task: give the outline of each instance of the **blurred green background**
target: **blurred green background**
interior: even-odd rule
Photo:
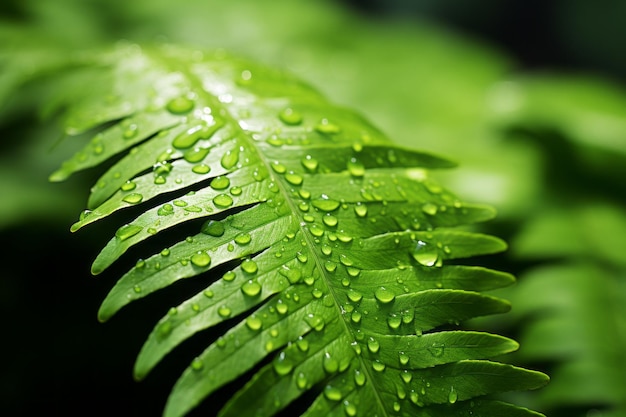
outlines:
[[[89,265],[111,233],[102,226],[72,236],[68,228],[83,208],[96,173],[88,172],[61,184],[48,184],[47,177],[80,142],[81,137],[62,140],[61,127],[55,117],[43,119],[37,109],[46,106],[46,79],[76,51],[110,45],[118,41],[179,43],[205,48],[222,48],[294,73],[314,85],[333,101],[359,110],[398,143],[448,156],[461,164],[457,169],[436,175],[446,186],[467,200],[495,205],[499,217],[481,228],[510,242],[508,253],[476,261],[516,274],[519,284],[498,294],[513,301],[512,313],[499,317],[479,320],[466,325],[512,336],[523,344],[519,352],[501,359],[550,373],[552,384],[539,392],[511,394],[514,401],[553,416],[626,417],[626,88],[626,1],[544,1],[322,0],[226,1],[120,0],[4,0],[0,7],[0,228],[4,271],[0,284],[0,307],[5,324],[0,392],[0,415],[159,415],[171,387],[194,348],[193,342],[182,347],[145,381],[136,384],[131,377],[133,361],[152,325],[166,309],[157,300],[136,304],[107,324],[96,322],[96,309],[122,268],[92,279]],[[196,415],[212,415],[210,402],[195,411]]]

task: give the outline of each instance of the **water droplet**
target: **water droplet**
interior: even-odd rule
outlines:
[[[167,203],[162,206],[157,210],[157,214],[160,216],[165,216],[170,215],[174,213],[174,209],[172,205],[172,204]]]
[[[286,168],[284,165],[277,161],[273,161],[271,164],[271,168],[277,173],[279,174],[283,174],[286,172]]]
[[[196,147],[185,152],[183,156],[186,161],[190,163],[196,163],[201,161],[205,159],[205,158],[208,154],[210,150],[209,148],[200,148]]]
[[[122,200],[130,204],[136,204],[140,203],[143,199],[143,195],[138,193],[131,193],[124,197]]]
[[[384,287],[379,287],[375,292],[375,298],[382,303],[386,304],[391,302],[395,300],[395,295],[392,291],[387,289]]]
[[[240,149],[236,148],[228,151],[222,156],[221,160],[221,164],[224,169],[230,169],[234,167],[238,163],[239,159],[239,150]]]
[[[129,224],[128,224],[121,227],[116,231],[115,236],[122,241],[123,241],[139,233],[143,228],[143,227],[135,225]]]
[[[205,164],[200,164],[192,167],[192,172],[196,173],[197,174],[205,174],[209,173],[211,169],[210,166],[209,166]]]
[[[315,130],[319,132],[320,133],[329,135],[336,134],[340,133],[341,129],[337,124],[332,123],[326,119],[322,119],[320,123],[319,124],[315,126]]]
[[[325,269],[329,272],[333,272],[336,270],[337,266],[338,265],[334,262],[329,260],[327,261],[326,261],[324,265]]]
[[[367,205],[363,204],[359,202],[359,204],[358,202],[354,208],[354,210],[355,214],[359,217],[363,217],[367,216],[368,210]]]
[[[429,347],[427,349],[432,356],[436,357],[440,357],[444,354],[445,350],[445,345],[441,343],[434,343]]]
[[[238,235],[234,238],[235,243],[236,243],[239,245],[246,245],[250,243],[251,241],[251,235],[247,233],[243,233]]]
[[[185,149],[190,148],[196,144],[205,133],[205,129],[207,128],[205,124],[198,124],[189,128],[185,131],[179,134],[173,139],[172,144],[173,147],[179,149]],[[207,151],[208,154],[208,148]]]
[[[399,352],[399,360],[401,365],[407,365],[410,359],[408,355],[407,354],[403,352]]]
[[[130,191],[135,189],[136,187],[136,183],[133,182],[129,180],[130,181],[127,181],[119,188],[123,191]]]
[[[401,378],[406,384],[410,383],[413,377],[411,372],[407,370],[403,370],[400,374]]]
[[[192,361],[191,366],[191,367],[194,371],[198,371],[202,369],[204,365],[202,360],[198,358],[196,358]]]
[[[210,220],[205,222],[201,229],[202,233],[212,236],[217,237],[222,236],[225,232],[225,227],[220,221]]]
[[[279,119],[284,123],[288,125],[297,125],[301,123],[303,119],[301,114],[293,109],[288,107],[282,110],[279,114]]]
[[[371,337],[370,337],[367,342],[367,346],[369,351],[372,353],[376,353],[378,352],[380,348],[380,344],[379,343],[375,338]]]
[[[295,268],[290,268],[286,265],[283,265],[281,269],[279,269],[279,273],[283,276],[285,276],[291,284],[294,284],[300,281],[302,275],[300,270]]]
[[[279,314],[283,315],[287,313],[289,308],[288,304],[287,304],[281,299],[279,299],[276,304],[275,306],[276,310]]]
[[[363,297],[361,293],[355,290],[351,289],[349,289],[347,295],[348,299],[353,302],[359,302],[362,298]]]
[[[427,214],[429,215],[433,215],[437,214],[438,209],[436,204],[431,203],[426,203],[422,205],[422,211]]]
[[[136,293],[141,293],[142,290],[140,286],[138,285],[134,285],[133,290]]]
[[[261,329],[263,323],[261,319],[255,315],[252,315],[246,318],[246,324],[249,329],[255,331],[257,331]]]
[[[303,181],[303,177],[297,174],[292,171],[291,171],[285,175],[285,180],[291,184],[297,186],[301,185]]]
[[[200,251],[192,255],[190,260],[192,264],[198,267],[204,267],[208,266],[211,262],[211,258],[206,252]]]
[[[229,307],[225,306],[220,306],[217,311],[219,316],[223,318],[227,318],[228,317],[232,314],[232,310]]]
[[[233,281],[236,277],[236,276],[235,272],[231,271],[229,271],[224,274],[223,273],[222,279],[227,282],[229,282]]]
[[[439,259],[439,254],[437,248],[433,245],[420,240],[416,244],[411,254],[416,261],[421,265],[430,267],[437,266]]]
[[[341,254],[340,257],[340,262],[345,266],[352,266],[353,264],[353,260],[346,255],[345,254]]]
[[[166,108],[168,111],[174,114],[183,114],[187,113],[193,109],[195,105],[194,101],[188,98],[184,97],[179,97],[171,100],[167,103]]]
[[[386,366],[384,363],[378,360],[375,360],[372,364],[372,368],[377,372],[381,372],[385,370]]]
[[[364,176],[365,170],[364,165],[359,161],[357,159],[353,157],[347,163],[347,167],[348,171],[352,176],[356,177],[360,177]]]
[[[355,369],[354,372],[354,379],[357,386],[362,386],[364,385],[366,381],[366,377],[364,373],[357,369]]]
[[[337,372],[339,368],[339,363],[329,352],[325,352],[323,358],[322,362],[323,368],[327,373],[331,374]]]
[[[338,218],[328,213],[322,218],[324,224],[330,227],[333,227],[337,225],[338,223]]]
[[[360,311],[356,310],[354,310],[351,314],[350,319],[351,317],[352,322],[356,323],[360,323],[362,317],[362,313]]]
[[[331,212],[335,210],[340,206],[340,202],[338,201],[326,198],[320,198],[322,199],[317,199],[312,201],[311,204],[316,208],[323,211],[327,212]]]
[[[241,195],[243,191],[241,187],[237,186],[233,186],[232,188],[231,186],[230,192],[233,196],[237,196]]]
[[[126,139],[130,139],[136,136],[138,132],[138,128],[137,124],[131,123],[133,124],[128,125],[126,129],[123,133],[123,138]]]
[[[308,381],[305,374],[303,372],[299,372],[297,376],[296,377],[296,386],[300,389],[304,389],[307,387]]]
[[[399,328],[402,322],[401,317],[395,314],[393,314],[388,317],[387,322],[389,327],[394,330]]]
[[[228,188],[230,184],[230,181],[228,177],[224,176],[218,176],[213,179],[210,184],[211,188],[215,190],[222,190]]]
[[[276,356],[273,362],[273,366],[274,370],[278,375],[283,376],[289,374],[293,369],[293,363],[287,359],[285,352],[280,352],[279,356]]]
[[[246,259],[242,262],[241,267],[243,271],[249,274],[253,274],[257,272],[258,271],[258,267],[255,261],[251,259]]]
[[[252,297],[256,296],[260,293],[262,288],[260,284],[257,282],[253,280],[247,280],[241,287],[242,292],[246,295]]]
[[[317,169],[318,165],[318,161],[310,155],[308,155],[301,159],[301,163],[308,171],[313,172]]]
[[[233,198],[226,194],[220,194],[213,198],[213,202],[217,207],[222,208],[230,207],[233,203]]]
[[[452,385],[448,396],[448,402],[452,404],[453,404],[457,401],[458,397],[458,395],[456,391]]]
[[[339,401],[342,399],[342,395],[341,390],[330,385],[326,385],[323,392],[325,397],[328,399],[332,401]]]
[[[324,233],[324,229],[320,226],[318,224],[314,223],[309,226],[309,230],[312,235],[316,237],[321,237]]]

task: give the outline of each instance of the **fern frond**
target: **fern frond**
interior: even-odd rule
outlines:
[[[506,273],[461,264],[456,260],[505,250],[504,242],[491,236],[452,229],[493,217],[492,208],[462,202],[429,177],[427,170],[452,167],[453,163],[433,155],[399,147],[354,112],[331,105],[312,88],[289,75],[225,55],[223,51],[210,54],[171,46],[142,49],[130,44],[104,56],[98,64],[107,75],[93,93],[86,91],[82,100],[68,103],[67,132],[74,133],[100,128],[90,143],[50,177],[55,181],[115,159],[93,187],[88,209],[71,229],[75,230],[120,211],[139,209],[138,217],[119,228],[93,264],[93,272],[99,274],[136,245],[150,238],[157,240],[166,230],[199,221],[197,232],[140,261],[120,279],[101,305],[99,319],[107,320],[128,304],[182,280],[201,276],[209,281],[208,286],[168,312],[155,327],[137,358],[135,376],[143,379],[168,353],[198,332],[220,324],[228,330],[194,359],[175,385],[165,410],[167,417],[184,415],[221,387],[258,367],[257,371],[221,411],[219,415],[273,415],[310,390],[318,395],[304,415],[411,415],[437,416],[476,411],[480,415],[537,415],[531,411],[480,397],[505,391],[538,388],[547,382],[546,375],[487,360],[518,348],[513,340],[491,334],[447,328],[471,317],[507,312],[509,303],[480,292],[509,285],[514,279]]]

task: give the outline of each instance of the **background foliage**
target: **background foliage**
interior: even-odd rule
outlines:
[[[84,205],[83,191],[92,181],[89,175],[51,186],[46,180],[73,143],[58,143],[49,125],[41,124],[29,106],[34,96],[47,94],[35,85],[19,96],[12,93],[34,60],[47,62],[52,70],[65,53],[122,38],[134,41],[164,40],[204,47],[222,47],[275,66],[281,66],[314,83],[331,101],[359,108],[375,124],[401,144],[446,155],[462,163],[460,168],[441,176],[444,183],[467,200],[492,203],[500,212],[497,220],[480,227],[511,242],[509,254],[484,260],[517,275],[520,284],[502,294],[513,301],[513,313],[480,323],[517,339],[523,345],[514,362],[549,372],[553,381],[543,391],[513,400],[555,416],[625,416],[626,278],[626,191],[624,181],[626,154],[626,98],[623,42],[624,32],[618,0],[602,7],[584,1],[528,2],[485,2],[471,10],[454,2],[367,1],[357,6],[333,1],[187,1],[184,6],[171,1],[93,1],[66,0],[53,2],[3,1],[0,57],[1,189],[0,222],[5,270],[0,285],[0,305],[9,329],[8,359],[1,381],[2,411],[9,415],[39,412],[67,415],[79,414],[78,397],[101,413],[157,415],[179,370],[163,367],[140,385],[131,380],[130,370],[137,351],[149,330],[142,323],[160,318],[160,312],[141,302],[124,319],[101,325],[96,322],[96,309],[112,282],[89,278],[89,264],[103,243],[95,232],[70,236],[67,229]],[[36,57],[20,53],[22,45],[38,46]]]

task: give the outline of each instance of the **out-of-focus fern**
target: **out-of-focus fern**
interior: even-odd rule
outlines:
[[[93,264],[93,273],[100,273],[143,240],[160,240],[167,229],[197,230],[181,241],[162,240],[163,250],[140,260],[118,281],[101,306],[99,318],[106,321],[126,305],[184,279],[204,280],[207,287],[164,315],[146,341],[135,365],[136,378],[144,378],[167,354],[193,335],[218,325],[226,331],[193,359],[174,387],[164,413],[169,416],[184,415],[219,388],[251,371],[256,371],[223,408],[219,415],[273,415],[309,391],[318,394],[303,415],[412,415],[439,416],[467,413],[484,416],[524,416],[538,413],[484,397],[498,392],[538,388],[548,380],[543,374],[487,360],[518,348],[516,342],[500,336],[448,327],[469,318],[509,311],[508,302],[480,293],[512,283],[511,275],[479,267],[463,266],[452,260],[502,251],[506,245],[497,238],[452,228],[492,218],[492,208],[462,202],[430,178],[427,170],[452,166],[448,161],[432,155],[399,147],[355,113],[332,105],[306,85],[284,73],[227,56],[224,52],[209,53],[169,46],[154,48],[125,45],[91,59],[51,106],[65,109],[68,134],[99,130],[90,142],[50,177],[60,181],[77,171],[98,166],[116,157],[91,190],[88,209],[73,227],[73,231],[121,210],[135,212],[138,216],[120,227]]]

